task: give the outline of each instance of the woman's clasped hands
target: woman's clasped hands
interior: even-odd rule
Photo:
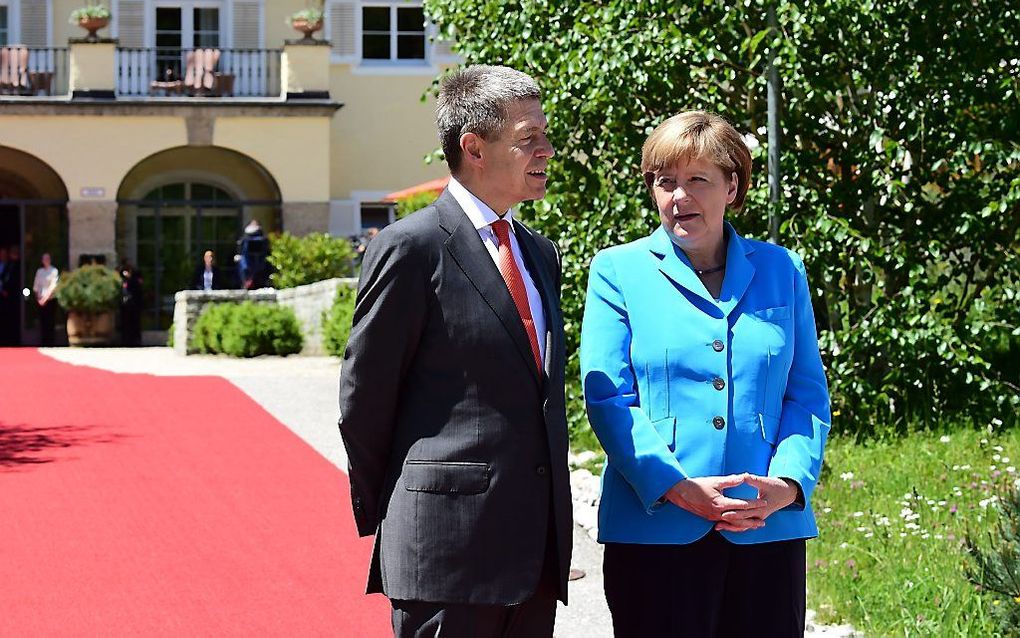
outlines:
[[[795,483],[781,478],[760,476],[746,473],[732,475],[690,478],[680,481],[667,491],[665,499],[675,505],[705,519],[716,522],[715,529],[719,531],[740,532],[762,528],[765,524],[765,520],[775,512],[788,506],[797,499],[798,489]],[[757,489],[758,495],[755,499],[742,499],[726,496],[723,491],[746,483]]]

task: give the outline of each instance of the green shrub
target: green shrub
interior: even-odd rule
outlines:
[[[86,265],[65,274],[61,277],[55,296],[61,307],[68,311],[78,312],[87,314],[98,313],[114,309],[118,306],[122,293],[121,278],[116,271],[101,265]]]
[[[398,219],[427,206],[437,199],[437,194],[430,192],[423,192],[403,198],[397,201],[396,212],[396,216]]]
[[[967,573],[973,583],[993,597],[992,605],[993,613],[1004,636],[1020,636],[1020,490],[1013,486],[997,503],[1000,514],[996,527],[988,533],[988,544],[984,545],[968,533],[966,540],[966,548],[972,562],[968,567]]]
[[[326,351],[330,354],[336,356],[343,355],[352,325],[356,295],[356,290],[352,287],[340,285],[331,308],[323,312],[322,318],[323,344]]]
[[[348,277],[354,275],[355,249],[348,240],[331,236],[325,233],[313,233],[300,237],[284,233],[273,238],[268,259],[274,270],[270,277],[271,285],[278,289],[289,288],[337,277]]]
[[[76,24],[85,19],[104,18],[111,19],[111,11],[104,5],[90,1],[84,6],[73,10],[69,16],[69,24]]]
[[[273,305],[245,302],[241,304],[233,303],[212,304],[206,307],[198,319],[193,330],[192,345],[196,351],[206,353],[222,353],[237,357],[251,357],[268,354],[277,355],[295,354],[301,350],[303,343],[300,325],[292,309]]]

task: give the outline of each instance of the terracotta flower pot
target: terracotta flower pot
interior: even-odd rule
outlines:
[[[114,335],[114,313],[112,310],[101,313],[89,314],[69,310],[66,323],[69,346],[82,346],[105,345],[111,343]]]
[[[303,33],[305,40],[311,40],[314,33],[322,29],[323,25],[321,20],[313,22],[305,19],[295,19],[290,23],[294,29]]]
[[[78,25],[82,28],[88,30],[88,39],[97,39],[97,31],[107,26],[110,18],[100,17],[83,17],[78,20]]]

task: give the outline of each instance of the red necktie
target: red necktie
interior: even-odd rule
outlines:
[[[501,275],[505,282],[520,315],[531,346],[537,369],[540,375],[543,368],[534,322],[530,309],[526,288],[522,276],[512,252],[509,235],[510,231],[509,223],[503,218],[491,224],[493,230],[498,240],[498,257],[497,264]]]

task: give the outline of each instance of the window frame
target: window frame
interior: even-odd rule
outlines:
[[[400,35],[417,35],[419,31],[399,31],[398,26],[398,14],[401,9],[420,9],[425,17],[423,4],[419,2],[412,3],[371,1],[358,3],[358,9],[356,14],[359,57],[361,64],[368,66],[418,66],[429,65],[431,61],[428,23],[424,21],[420,32],[423,42],[423,56],[419,58],[398,58],[398,44]],[[364,37],[366,33],[363,22],[364,8],[387,8],[389,13],[389,28],[387,32],[389,39],[389,58],[365,58],[363,49]],[[380,36],[382,32],[372,32]]]

